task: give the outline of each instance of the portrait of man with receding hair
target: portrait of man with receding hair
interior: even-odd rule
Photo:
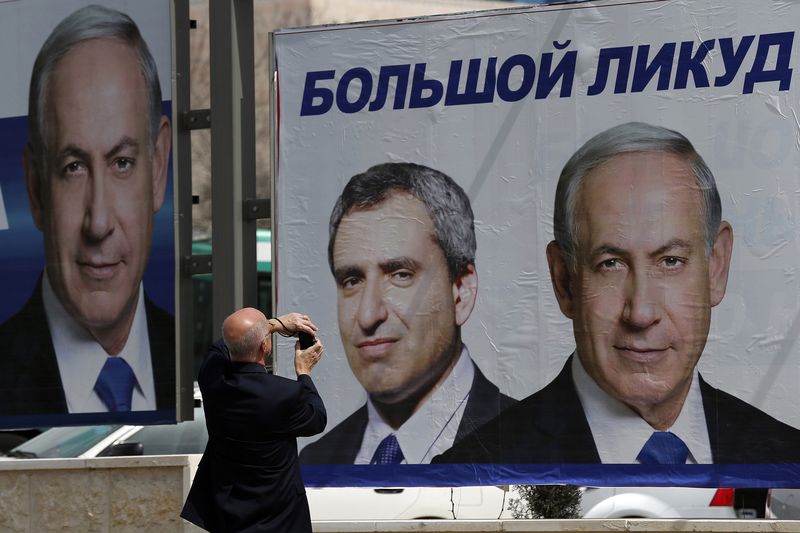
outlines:
[[[0,326],[0,342],[4,352],[0,362],[0,415],[26,415],[147,411],[174,411],[175,407],[175,337],[173,316],[150,300],[143,285],[153,238],[154,216],[166,202],[171,133],[170,121],[162,113],[161,87],[156,63],[135,22],[125,13],[92,4],[70,14],[56,25],[37,54],[30,80],[28,104],[28,141],[22,155],[27,195],[33,222],[43,236],[45,261],[39,278],[26,304]]]
[[[552,285],[561,313],[572,321],[575,349],[556,378],[539,391],[520,401],[434,461],[453,463],[618,463],[658,465],[729,463],[794,463],[800,461],[800,432],[706,381],[697,369],[709,335],[711,312],[725,297],[734,239],[732,225],[722,219],[721,203],[713,173],[684,134],[660,126],[634,122],[614,126],[591,138],[573,154],[560,173],[554,205],[554,239],[546,247]]]

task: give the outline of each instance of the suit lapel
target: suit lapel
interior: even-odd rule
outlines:
[[[156,397],[156,409],[161,410],[174,410],[176,405],[175,358],[175,336],[174,317],[158,307],[145,295],[145,304],[151,359]]]
[[[301,462],[307,464],[353,464],[360,449],[368,421],[368,413],[366,403],[318,440],[304,447],[300,454]]]
[[[497,386],[488,380],[473,361],[474,376],[467,403],[455,437],[454,444],[458,442],[464,437],[498,415],[504,409],[515,402],[511,398],[501,394]]]
[[[547,407],[538,413],[540,417],[539,424],[551,437],[553,442],[559,444],[551,453],[557,454],[561,462],[570,463],[599,463],[600,459],[589,424],[577,393],[571,371],[573,354],[567,361],[559,375],[546,387],[540,393],[543,397],[542,405]]]
[[[338,427],[342,430],[337,441],[337,451],[332,452],[338,458],[333,462],[338,463],[353,464],[361,447],[363,438],[368,422],[368,413],[366,403]]]
[[[18,369],[15,377],[16,385],[12,393],[22,412],[38,413],[67,413],[67,405],[57,361],[42,299],[42,280],[41,275],[33,294],[15,319],[21,331],[28,331],[32,334],[16,337],[26,345],[12,350],[18,353],[28,353],[27,357],[17,359]],[[31,333],[33,329],[37,330],[36,334]]]

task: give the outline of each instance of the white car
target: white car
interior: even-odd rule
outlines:
[[[393,519],[498,519],[507,505],[507,487],[460,487],[450,488],[308,488],[307,492],[313,520],[370,520]],[[11,460],[21,458],[90,458],[107,456],[197,454],[204,452],[208,438],[203,410],[198,404],[194,411],[195,420],[171,425],[140,426],[136,425],[108,425],[52,428],[14,448],[2,459]]]
[[[111,425],[60,427],[49,429],[7,452],[7,456],[0,459],[15,458],[89,458],[111,456],[195,454],[203,452],[208,438],[203,410],[198,405],[194,410],[195,420],[175,424],[143,426],[139,425]]]
[[[691,518],[730,519],[755,517],[750,510],[740,510],[735,508],[735,490],[730,488],[648,487],[587,487],[583,490],[581,505],[583,518]]]
[[[796,489],[778,488],[769,489],[767,505],[766,517],[773,519],[800,520],[800,490]]]
[[[352,520],[401,520],[424,519],[470,519],[491,520],[511,517],[505,515],[509,496],[508,487],[486,486],[470,486],[466,487],[425,487],[361,488],[340,487],[306,488],[312,520],[319,521]]]
[[[485,486],[481,487],[341,488],[307,488],[312,518],[317,521],[338,520],[461,519],[510,519],[509,500],[520,496],[512,487]],[[194,454],[203,453],[207,440],[204,413],[198,401],[194,411],[195,420],[171,425],[142,426],[134,425],[111,425],[52,428],[11,450],[6,458],[88,458],[108,456]],[[711,518],[730,519],[758,516],[753,509],[735,509],[734,489],[681,488],[677,487],[643,488],[585,487],[582,491],[582,516],[586,518]]]
[[[432,487],[396,488],[315,488],[307,490],[313,520],[370,520],[393,519],[513,519],[508,507],[510,499],[521,497],[514,487],[485,486],[474,487],[436,488]],[[644,487],[583,487],[581,491],[581,518],[647,518],[722,519],[755,518],[758,514],[755,508],[743,508],[736,503],[736,490],[729,488]]]

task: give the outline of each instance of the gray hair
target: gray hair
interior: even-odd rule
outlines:
[[[434,239],[444,253],[451,279],[455,279],[464,273],[468,265],[474,264],[476,247],[473,212],[467,194],[453,179],[441,172],[422,165],[411,163],[385,163],[371,167],[365,172],[352,177],[337,200],[331,214],[329,228],[328,260],[332,272],[334,271],[333,252],[337,231],[342,218],[351,211],[365,209],[378,205],[397,192],[408,192],[424,204],[434,224]]]
[[[246,333],[237,339],[230,339],[225,336],[223,327],[223,339],[229,351],[231,360],[236,361],[246,361],[253,362],[258,360],[260,343],[271,333],[271,328],[267,320],[255,322]]]
[[[58,62],[71,50],[80,43],[94,39],[116,39],[130,46],[138,57],[140,68],[145,82],[150,126],[149,148],[152,155],[158,133],[161,115],[161,91],[156,64],[134,21],[127,15],[118,11],[97,5],[89,5],[74,12],[59,23],[53,30],[40,50],[34,64],[29,91],[29,101],[28,122],[30,142],[40,173],[44,173],[47,152],[46,139],[45,108],[49,79]]]
[[[662,127],[639,122],[629,122],[608,129],[594,136],[573,154],[562,170],[556,190],[554,213],[554,232],[555,240],[566,259],[569,267],[573,272],[577,265],[577,229],[575,219],[577,196],[582,181],[592,170],[617,155],[634,152],[662,152],[678,155],[685,158],[701,191],[705,227],[706,253],[710,254],[714,244],[721,219],[721,201],[712,172],[687,138],[679,132]]]

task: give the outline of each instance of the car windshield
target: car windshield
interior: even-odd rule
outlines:
[[[142,454],[148,455],[199,454],[204,452],[208,438],[203,409],[199,407],[194,409],[194,420],[180,422],[176,424],[146,426],[122,439],[120,443],[141,443],[143,447]]]
[[[65,427],[52,428],[11,450],[7,455],[21,457],[56,458],[64,458],[77,457],[86,451],[122,426],[118,425],[101,425],[97,426]]]

